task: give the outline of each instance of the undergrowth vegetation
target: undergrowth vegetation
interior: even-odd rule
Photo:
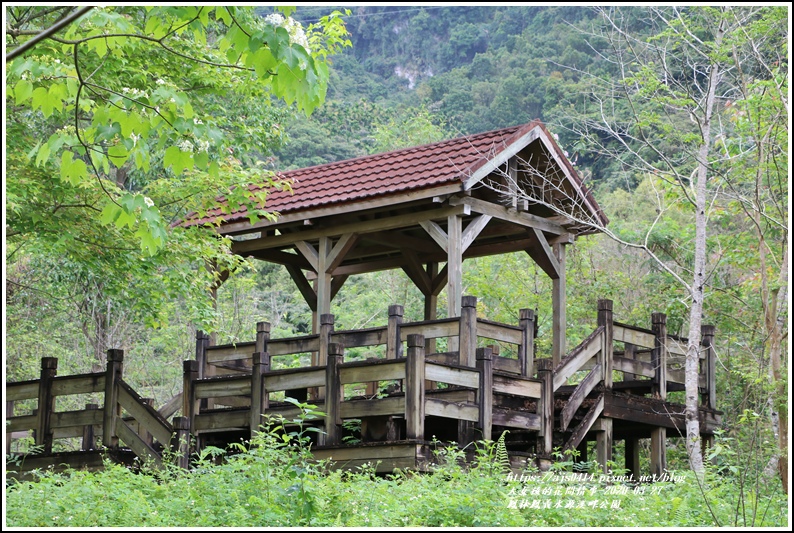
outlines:
[[[626,472],[615,469],[607,480],[595,463],[583,463],[560,454],[547,473],[532,469],[519,473],[509,471],[503,439],[474,443],[473,460],[464,464],[465,450],[436,443],[435,460],[428,474],[397,471],[387,476],[375,475],[376,465],[365,465],[351,471],[331,470],[328,464],[312,460],[308,432],[315,430],[304,423],[317,413],[305,405],[302,417],[288,424],[282,419],[272,419],[250,443],[236,445],[232,451],[206,447],[189,472],[171,466],[159,471],[143,467],[139,473],[108,462],[103,472],[38,473],[34,481],[8,481],[6,488],[6,527],[508,527],[698,527],[725,526],[748,527],[782,526],[788,522],[787,499],[776,483],[750,482],[728,464],[710,464],[701,483],[690,471],[670,472],[670,481],[646,483],[625,480]],[[730,457],[730,442],[724,441],[713,449]]]

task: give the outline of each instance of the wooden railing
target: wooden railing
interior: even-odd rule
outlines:
[[[138,457],[150,461],[155,467],[162,464],[162,449],[168,448],[183,452],[179,458],[180,464],[187,464],[187,437],[184,421],[176,417],[173,425],[153,407],[153,400],[140,397],[122,378],[123,354],[122,350],[107,350],[107,370],[103,373],[95,373],[71,376],[57,376],[57,358],[42,357],[40,379],[6,384],[6,454],[12,451],[12,441],[28,437],[31,433],[38,453],[53,454],[55,441],[63,442],[67,439],[81,439],[80,449],[84,451],[95,450],[102,446],[109,448],[117,447],[121,441],[133,450]],[[82,410],[56,411],[56,398],[83,394],[101,394],[104,398],[102,409],[98,403],[90,403]],[[36,408],[27,408],[28,414],[18,414],[23,402],[29,404],[36,399]],[[68,445],[58,447],[62,451],[69,451]]]

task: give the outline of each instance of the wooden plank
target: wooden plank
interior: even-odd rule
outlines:
[[[159,442],[166,445],[170,442],[171,435],[173,432],[171,425],[164,419],[160,415],[154,408],[146,404],[142,403],[140,396],[135,393],[124,381],[119,381],[118,385],[118,401],[121,406]]]
[[[351,400],[342,402],[340,408],[340,415],[342,419],[361,418],[372,416],[385,416],[396,415],[401,416],[405,414],[405,410],[406,400],[404,396],[396,396],[379,399],[367,400]]]
[[[597,384],[602,380],[603,374],[601,365],[597,364],[579,384],[569,398],[560,415],[560,426],[563,431],[567,430],[570,422],[574,415],[581,405],[583,401],[590,393]]]
[[[517,327],[479,319],[477,321],[477,337],[495,340],[517,345],[521,345],[522,335],[522,331]]]
[[[416,456],[416,444],[412,443],[406,443],[404,444],[397,444],[370,446],[360,446],[348,448],[335,448],[317,447],[312,449],[313,457],[318,460],[327,459],[337,462],[355,461],[358,460],[372,462],[383,460],[408,457],[412,458]]]
[[[685,370],[681,369],[670,369],[668,366],[667,373],[667,382],[672,383],[685,384]],[[704,374],[699,374],[698,379],[698,387],[705,390],[706,384],[706,378]]]
[[[38,419],[38,415],[27,415],[21,416],[10,417],[6,419],[6,431],[9,432],[35,430],[37,426]]]
[[[669,354],[685,358],[687,354],[687,341],[681,341],[671,338],[669,335],[667,345]]]
[[[654,348],[655,344],[655,339],[654,335],[646,332],[631,328],[627,326],[621,326],[615,325],[613,329],[613,341],[628,343],[647,348]]]
[[[561,386],[565,384],[568,378],[581,369],[582,365],[599,352],[602,347],[602,342],[603,328],[599,327],[563,360],[554,371],[553,385],[555,392]]]
[[[271,340],[268,343],[268,353],[272,356],[297,354],[313,352],[319,350],[319,335],[315,334],[302,337]]]
[[[62,428],[76,426],[80,426],[80,434],[82,434],[82,426],[89,425],[101,425],[103,422],[103,414],[101,410],[97,409],[90,410],[70,411],[53,413],[51,424],[51,428]]]
[[[573,432],[569,440],[564,446],[563,450],[571,450],[577,447],[598,418],[600,414],[604,411],[604,396],[602,392],[589,410],[582,421]]]
[[[194,383],[195,393],[195,398],[199,399],[226,396],[237,396],[250,395],[251,391],[251,380],[250,376],[225,376],[216,378],[208,378],[203,380],[199,380]]]
[[[640,360],[630,359],[618,356],[613,356],[613,369],[626,373],[652,378],[656,375],[652,364]]]
[[[162,407],[157,410],[163,418],[168,419],[179,410],[182,406],[183,399],[182,392],[180,392],[169,400]]]
[[[513,373],[519,375],[521,374],[520,361],[516,359],[512,359],[504,357],[498,356],[494,356],[494,366],[495,370],[504,372],[508,372]]]
[[[520,411],[511,410],[499,408],[494,408],[492,417],[494,426],[503,426],[536,431],[540,431],[541,427],[541,417],[537,414]]]
[[[307,388],[312,387],[325,387],[325,367],[311,367],[307,369],[299,369],[284,371],[279,371],[269,372],[265,374],[265,387],[268,392]]]
[[[151,462],[158,468],[162,467],[162,460],[158,453],[139,437],[127,424],[124,420],[117,418],[115,431],[121,441],[125,443],[142,461],[147,463]]]
[[[104,392],[105,381],[105,377],[104,373],[92,373],[89,374],[55,377],[52,382],[52,392],[53,396],[57,396],[100,392]]]
[[[514,376],[504,376],[494,372],[493,379],[493,389],[494,393],[509,394],[524,397],[541,399],[542,385],[541,381],[537,380],[525,379]]]
[[[331,334],[331,342],[341,344],[347,349],[359,347],[384,345],[387,341],[387,326],[354,331],[342,330],[344,331],[336,331]]]
[[[455,402],[451,402],[430,398],[425,399],[425,416],[435,416],[460,420],[464,420],[474,422],[478,422],[479,418],[479,407],[475,404],[466,404]]]
[[[492,417],[494,404],[493,403],[493,379],[492,348],[478,348],[476,352],[476,363],[479,374],[479,381],[477,395],[477,401],[479,408],[479,419],[478,426],[481,432],[481,438],[484,440],[492,440],[492,428],[493,424]]]
[[[459,320],[456,318],[450,318],[431,321],[408,323],[401,324],[401,334],[404,339],[411,334],[422,334],[427,339],[451,337],[457,337],[459,334]]]
[[[31,381],[12,383],[6,383],[5,396],[5,401],[14,401],[30,399],[36,399],[38,396],[38,391],[39,387],[38,380],[31,380]]]
[[[437,363],[426,362],[426,367],[425,375],[428,380],[446,383],[452,385],[457,385],[477,389],[479,381],[479,375],[477,371],[454,367]]]
[[[402,359],[396,362],[389,362],[389,364],[371,364],[367,366],[356,366],[350,367],[346,364],[341,366],[341,383],[344,384],[403,379],[405,378],[405,360]]]
[[[213,346],[206,348],[206,355],[207,363],[211,363],[244,359],[250,359],[255,349],[255,342],[247,342],[234,345]]]
[[[242,429],[248,429],[250,421],[250,415],[249,410],[233,410],[225,411],[221,411],[199,414],[195,416],[194,427],[194,431],[212,431]]]
[[[457,353],[435,353],[426,357],[426,361],[438,363],[446,365],[450,365],[457,364],[458,357]]]

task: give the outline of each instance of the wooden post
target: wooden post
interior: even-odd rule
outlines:
[[[330,343],[328,346],[328,355],[326,369],[325,428],[325,439],[320,441],[326,445],[335,445],[340,443],[341,431],[341,403],[343,400],[343,387],[341,383],[340,370],[339,366],[343,360],[343,346],[339,343]]]
[[[666,316],[664,313],[652,313],[652,330],[655,336],[655,346],[652,352],[652,361],[655,371],[655,382],[653,386],[654,392],[661,399],[666,399],[667,393],[667,358],[668,354],[667,343]]]
[[[425,321],[433,320],[437,320],[437,304],[438,296],[431,291],[430,293],[424,295],[424,312],[423,316]],[[426,265],[426,271],[431,282],[431,286],[438,276],[438,262],[431,262]],[[436,338],[428,338],[425,342],[425,351],[426,355],[432,354],[436,353]],[[435,388],[435,383],[434,385],[430,388]]]
[[[189,469],[190,433],[191,428],[190,419],[185,416],[181,417],[174,417],[172,422],[174,431],[170,445],[171,450],[174,454],[177,466],[184,469]]]
[[[96,447],[94,427],[92,424],[88,424],[83,427],[82,445],[81,448],[83,451],[87,451],[94,450]],[[90,403],[85,405],[85,410],[99,410],[99,405],[94,403]]]
[[[534,339],[535,317],[534,310],[528,309],[519,309],[519,327],[522,333],[521,342],[518,349],[518,358],[521,375],[525,377],[532,377],[535,371],[534,366]]]
[[[542,359],[537,361],[537,369],[538,377],[542,382],[541,398],[539,401],[539,406],[538,413],[541,417],[540,446],[543,454],[549,457],[552,452],[552,445],[554,417],[554,400],[552,368],[550,366],[551,359]]]
[[[552,332],[552,357],[555,368],[566,353],[566,329],[567,325],[566,312],[567,303],[566,296],[566,276],[565,272],[566,268],[566,249],[564,243],[558,243],[553,245],[553,249],[556,255],[560,269],[560,273],[558,279],[553,279],[552,296],[553,317]]]
[[[193,432],[195,427],[195,417],[198,413],[199,409],[198,403],[195,397],[195,382],[198,378],[199,373],[198,368],[198,361],[187,360],[183,362],[183,402],[182,413],[188,420],[188,428]]]
[[[447,219],[447,316],[450,318],[460,316],[461,312],[462,284],[462,217],[458,215],[450,215]],[[459,339],[453,338],[449,338],[447,352],[455,352],[459,350]]]
[[[406,378],[405,383],[405,415],[407,439],[413,439],[424,440],[425,404],[425,367],[424,336],[419,334],[412,334],[407,337]]]
[[[713,344],[713,340],[715,332],[715,326],[711,325],[701,325],[702,345],[706,350],[705,366],[706,396],[706,404],[709,409],[716,410],[716,356]]]
[[[105,387],[104,402],[103,437],[103,446],[110,448],[114,448],[118,446],[118,438],[116,435],[116,422],[121,413],[121,409],[118,403],[118,388],[116,382],[121,379],[123,367],[123,351],[116,349],[109,349],[107,352],[107,363]]]
[[[319,337],[319,349],[316,360],[313,361],[313,366],[326,366],[328,360],[331,338],[334,329],[335,315],[328,313],[320,314]],[[325,395],[324,387],[312,387],[307,390],[309,399],[315,401],[323,399]]]
[[[604,417],[599,419],[600,430],[596,432],[597,461],[605,474],[609,474],[608,462],[611,462],[612,458],[613,432],[613,424],[612,418]]]
[[[36,445],[42,446],[45,453],[52,453],[53,435],[51,424],[51,419],[54,408],[54,397],[52,393],[52,381],[57,373],[57,358],[51,357],[43,357],[41,360],[41,365],[38,396],[38,407],[37,411],[38,419],[36,435],[35,441]]]
[[[477,300],[476,296],[463,296],[461,300],[461,308],[459,332],[459,364],[474,368],[476,364],[477,334],[477,316],[476,312]]]
[[[579,452],[578,458],[577,458],[579,462],[587,462],[588,454],[588,441],[584,437],[577,447],[577,451]]]
[[[624,357],[628,359],[632,359],[636,360],[636,345],[628,343],[624,343]],[[624,372],[623,375],[623,381],[636,380],[636,375],[632,373]]]
[[[479,429],[482,431],[482,440],[492,440],[493,395],[493,377],[492,348],[479,348],[476,352],[476,365],[479,372],[479,380],[477,396],[477,400],[479,407]]]
[[[626,437],[624,443],[625,467],[633,476],[635,481],[640,479],[640,443],[638,438]]]
[[[612,386],[613,350],[613,301],[606,299],[598,299],[598,305],[597,326],[604,326],[604,339],[602,347],[602,363],[604,386],[606,390],[610,390]]]
[[[387,340],[387,344],[386,359],[393,359],[402,357],[402,342],[400,332],[400,325],[403,323],[404,309],[403,305],[390,305],[388,311]]]
[[[656,427],[651,432],[651,459],[650,463],[651,469],[651,474],[655,474],[659,478],[666,470],[666,428],[662,427]]]
[[[258,433],[262,422],[262,416],[266,411],[268,407],[268,393],[265,387],[265,373],[270,370],[270,356],[268,352],[254,352],[252,359],[252,382],[251,397],[250,420],[249,424],[251,439]],[[259,334],[257,337],[257,344],[259,344]]]
[[[6,421],[14,416],[14,400],[6,400]],[[12,437],[13,433],[7,431],[6,436],[6,453],[8,456],[11,452],[11,445]]]
[[[268,351],[267,345],[270,339],[271,324],[265,321],[261,321],[256,323],[256,332],[255,353],[263,353]]]
[[[200,330],[197,330],[196,335],[196,341],[195,358],[198,363],[198,375],[199,379],[203,378],[209,374],[208,370],[207,355],[207,349],[210,343],[210,339],[209,335]]]

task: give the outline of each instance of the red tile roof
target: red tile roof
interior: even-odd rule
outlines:
[[[279,177],[292,181],[293,192],[272,190],[268,193],[265,209],[282,214],[356,202],[368,199],[453,184],[463,185],[463,181],[492,157],[539,124],[549,138],[548,133],[537,120],[530,123],[430,144],[278,173]],[[245,207],[225,216],[218,207],[212,210],[207,216],[197,220],[188,217],[188,224],[197,224],[220,220],[227,223],[247,218]],[[250,185],[250,190],[259,190],[262,186]],[[555,148],[562,155],[556,144],[552,141]]]

